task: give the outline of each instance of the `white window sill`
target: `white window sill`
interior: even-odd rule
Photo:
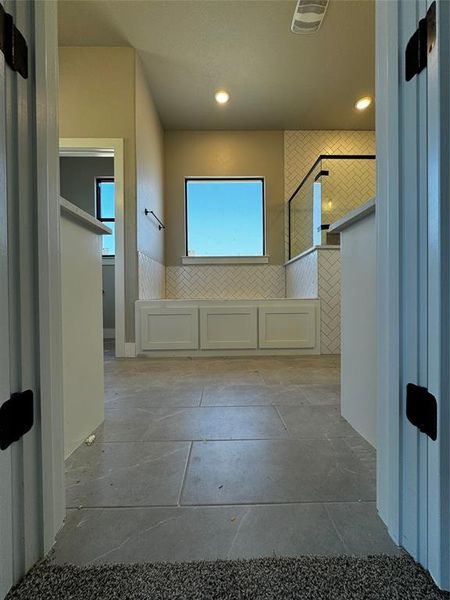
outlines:
[[[215,257],[185,256],[182,256],[182,265],[217,265],[224,264],[228,265],[239,264],[268,264],[269,260],[269,256],[249,256],[227,257],[225,256]]]

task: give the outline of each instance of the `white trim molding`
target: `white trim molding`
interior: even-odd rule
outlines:
[[[270,257],[266,256],[182,256],[182,265],[204,265],[225,264],[229,265],[236,264],[268,264]]]
[[[125,253],[124,230],[124,141],[120,138],[60,138],[60,156],[92,156],[96,157],[109,156],[114,156],[115,202],[115,218],[116,252],[114,260],[115,276],[115,321],[116,357],[127,357],[127,352],[125,340]]]

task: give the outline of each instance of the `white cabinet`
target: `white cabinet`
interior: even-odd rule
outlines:
[[[159,306],[151,307],[140,307],[141,345],[142,350],[186,350],[197,349],[199,341],[198,328],[198,307],[180,305],[179,307],[163,307]]]
[[[137,353],[152,356],[231,356],[285,354],[320,354],[320,324],[319,320],[320,304],[319,299],[245,299],[239,300],[189,299],[160,299],[158,300],[139,300],[136,304],[136,331]]]
[[[283,304],[272,306],[259,306],[259,348],[287,349],[290,348],[302,349],[309,348],[313,349],[316,345],[316,325],[317,321],[316,308],[314,303],[303,303]]]
[[[200,344],[202,349],[253,349],[257,348],[257,306],[216,306],[206,306],[200,308]]]

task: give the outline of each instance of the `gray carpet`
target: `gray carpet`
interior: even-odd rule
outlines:
[[[47,561],[37,566],[7,595],[7,600],[295,600],[434,600],[450,599],[450,595],[439,592],[426,572],[407,557],[376,556],[360,558],[342,556],[333,558],[327,557],[274,558],[239,561],[225,561],[178,563],[166,563],[77,567],[72,565],[57,566]]]

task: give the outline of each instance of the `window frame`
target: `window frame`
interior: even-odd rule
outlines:
[[[264,176],[186,176],[184,179],[184,200],[185,244],[185,256],[182,258],[194,260],[199,262],[214,261],[215,258],[219,262],[248,262],[244,259],[253,259],[265,262],[267,249],[266,244],[266,184]],[[229,255],[209,256],[201,255],[193,257],[189,256],[188,251],[188,183],[193,181],[201,181],[216,182],[224,181],[228,182],[239,181],[260,181],[262,184],[262,233],[263,237],[262,242],[262,254],[252,255]]]
[[[101,217],[101,195],[100,191],[101,187],[101,183],[105,182],[108,183],[114,183],[115,185],[115,180],[114,176],[95,176],[95,212],[97,220],[103,223],[116,223],[116,217]],[[102,254],[102,259],[111,259],[115,258],[116,254],[114,251],[114,254]],[[116,208],[114,203],[114,209]]]

